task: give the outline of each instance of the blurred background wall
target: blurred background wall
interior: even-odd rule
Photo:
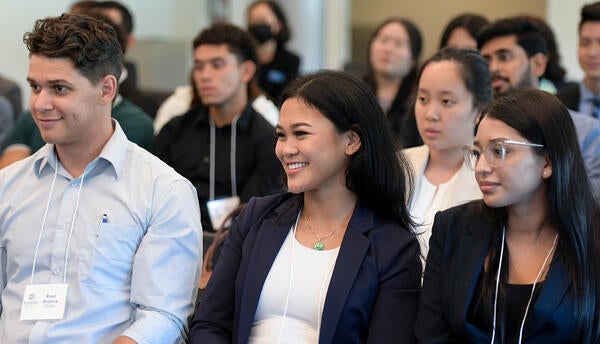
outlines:
[[[421,0],[282,0],[278,1],[285,9],[292,28],[292,38],[288,46],[302,57],[301,71],[308,72],[324,68],[342,69],[348,63],[359,65],[365,62],[367,40],[378,23],[391,16],[402,16],[410,18],[419,26],[424,36],[424,51],[422,61],[437,49],[442,29],[450,18],[461,12],[477,12],[492,20],[510,15],[529,14],[544,17],[553,28],[557,37],[563,62],[568,71],[568,78],[578,80],[583,76],[577,62],[577,25],[581,6],[591,1],[573,0],[504,0],[500,1],[456,0],[451,1]],[[121,0],[134,14],[136,42],[128,57],[138,64],[140,86],[145,89],[169,92],[176,86],[187,84],[187,78],[191,65],[191,40],[203,28],[215,20],[228,20],[242,26],[246,26],[245,13],[250,0]],[[35,20],[42,17],[58,15],[67,10],[74,1],[68,0],[0,0],[0,73],[20,83],[27,103],[28,87],[25,81],[28,65],[27,51],[22,41],[23,34],[31,29]]]

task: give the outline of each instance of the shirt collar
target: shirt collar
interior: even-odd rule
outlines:
[[[584,83],[583,81],[579,83],[580,89],[580,99],[584,101],[585,102],[590,102],[594,101],[597,97]]]
[[[114,132],[103,148],[99,156],[86,167],[86,175],[97,166],[99,161],[104,161],[106,165],[111,167],[117,181],[122,174],[126,160],[127,146],[129,141],[119,124],[115,119],[111,119],[114,127]],[[53,172],[58,165],[54,148],[54,144],[47,144],[34,154],[34,170],[38,179],[45,173]]]

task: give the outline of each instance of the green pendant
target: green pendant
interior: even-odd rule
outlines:
[[[324,249],[324,244],[320,241],[316,241],[318,242],[314,243],[313,247],[315,250],[319,250],[320,251]]]

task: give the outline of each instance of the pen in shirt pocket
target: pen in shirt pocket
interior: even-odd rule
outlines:
[[[96,237],[98,237],[101,229],[102,225],[108,222],[108,218],[107,214],[103,214],[98,225],[97,230]]]

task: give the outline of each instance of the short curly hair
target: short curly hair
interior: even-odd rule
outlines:
[[[67,58],[72,61],[79,73],[95,85],[106,75],[112,75],[118,80],[121,74],[122,66],[122,52],[117,33],[112,26],[103,21],[86,15],[74,14],[63,14],[58,17],[49,17],[37,20],[32,31],[25,33],[23,40],[29,51],[29,55],[40,55],[51,58]]]

